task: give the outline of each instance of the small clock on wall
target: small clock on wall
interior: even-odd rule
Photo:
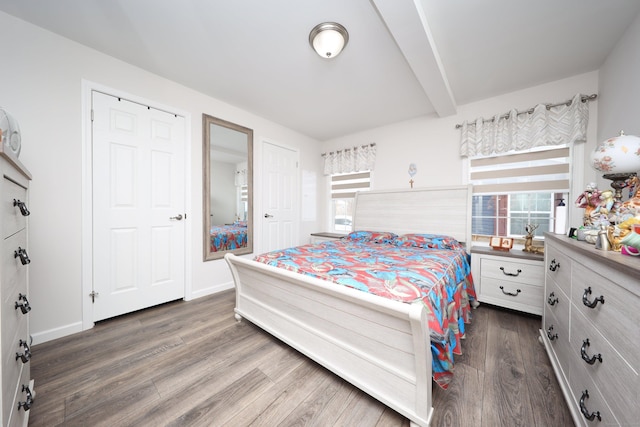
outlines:
[[[490,245],[494,250],[509,251],[513,246],[513,238],[509,238],[496,236],[492,236],[490,240]]]

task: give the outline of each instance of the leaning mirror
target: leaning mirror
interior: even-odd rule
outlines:
[[[247,254],[253,252],[252,195],[252,163],[253,131],[245,127],[203,114],[203,227],[204,261],[223,258],[226,253]]]

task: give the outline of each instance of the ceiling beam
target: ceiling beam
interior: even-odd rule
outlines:
[[[457,107],[427,21],[425,12],[419,0],[371,0],[387,27],[433,106],[437,114],[441,117],[455,114]]]

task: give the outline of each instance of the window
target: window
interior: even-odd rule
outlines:
[[[352,231],[355,200],[356,191],[368,191],[370,188],[371,171],[362,172],[331,175],[331,231],[342,233]]]
[[[568,147],[553,147],[540,150],[494,157],[470,159],[470,182],[474,185],[472,207],[472,234],[477,235],[522,236],[526,234],[525,226],[531,224],[536,227],[534,235],[541,238],[544,232],[554,231],[555,209],[561,199],[567,199],[570,185],[570,167],[569,163],[570,153]]]

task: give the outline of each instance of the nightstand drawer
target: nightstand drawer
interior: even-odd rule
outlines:
[[[490,278],[485,276],[481,281],[483,301],[491,304],[495,304],[500,306],[517,310],[529,312],[535,314],[542,315],[542,305],[544,288],[540,285],[531,285],[523,283],[519,283],[506,280]]]
[[[484,257],[481,261],[481,274],[483,278],[490,278],[502,281],[509,281],[517,283],[528,284],[543,287],[544,279],[544,273],[542,267],[542,263],[537,261],[523,260],[512,260],[509,258]]]

